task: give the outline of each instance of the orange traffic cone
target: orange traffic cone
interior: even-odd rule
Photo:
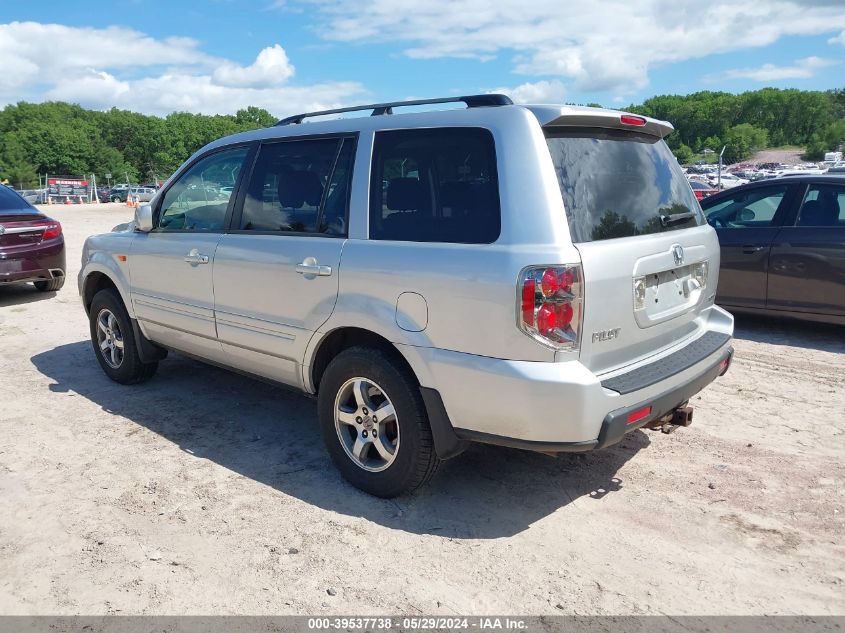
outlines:
[[[71,204],[70,197],[65,197],[65,202],[63,203],[67,205]]]

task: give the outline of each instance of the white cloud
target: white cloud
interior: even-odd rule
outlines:
[[[404,46],[404,54],[416,58],[464,57],[483,59],[507,55],[515,72],[528,75],[569,79],[581,90],[611,90],[625,92],[646,86],[651,69],[662,64],[768,45],[787,35],[817,35],[845,29],[845,15],[840,2],[802,2],[798,0],[711,0],[693,5],[675,0],[535,0],[529,3],[522,0],[432,0],[405,4],[400,11],[392,0],[310,0],[323,21],[319,32],[328,40],[348,42],[398,42]]]
[[[838,60],[826,59],[813,56],[797,60],[791,66],[778,66],[771,64],[765,64],[756,68],[733,69],[720,73],[710,75],[704,80],[713,81],[728,79],[748,79],[759,82],[769,82],[787,79],[805,79],[813,77],[820,69],[838,64]]]
[[[0,25],[0,59],[4,60],[3,71],[0,75],[0,87],[24,86],[36,80],[46,84],[78,69],[93,68],[125,69],[152,67],[166,65],[194,65],[211,63],[212,58],[199,50],[197,41],[189,38],[168,38],[157,40],[137,31],[115,26],[99,29],[30,22],[14,22]]]
[[[0,78],[0,105],[27,99],[37,101],[43,98],[75,102],[87,107],[101,109],[116,107],[154,114],[167,114],[176,110],[212,114],[232,113],[249,105],[262,107],[280,116],[297,112],[342,106],[367,94],[358,82],[340,81],[297,86],[289,83],[296,71],[283,47],[277,44],[260,51],[253,63],[246,65],[208,55],[200,50],[197,42],[188,38],[156,39],[138,31],[116,27],[98,29],[29,22],[15,22],[0,26],[0,58],[5,62]]]
[[[565,88],[561,81],[553,80],[551,81],[544,80],[530,83],[524,83],[512,88],[499,88],[491,91],[495,93],[503,93],[508,95],[517,103],[528,103],[532,104],[553,103],[559,104],[564,102],[566,93]]]
[[[828,41],[829,44],[840,44],[845,45],[845,29],[839,35],[831,38]]]
[[[225,86],[241,86],[256,87],[264,85],[281,85],[294,75],[294,67],[290,62],[285,51],[280,45],[276,44],[261,51],[252,65],[244,67],[228,61],[224,62],[214,70],[213,77],[215,83]]]

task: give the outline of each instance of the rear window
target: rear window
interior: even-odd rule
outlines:
[[[25,209],[29,209],[30,205],[16,193],[8,188],[4,185],[0,185],[0,211]]]
[[[699,205],[674,156],[663,141],[652,136],[625,131],[585,128],[546,130],[547,142],[557,175],[573,242],[585,242],[648,234],[694,227],[704,222]]]
[[[371,179],[369,238],[377,240],[387,240],[476,244],[493,243],[500,235],[500,212],[493,136],[488,130],[476,128],[441,128],[376,132]]]

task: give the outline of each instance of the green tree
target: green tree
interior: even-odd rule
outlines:
[[[593,240],[599,240],[638,235],[638,231],[635,223],[628,219],[625,215],[621,215],[614,211],[608,209],[603,214],[598,224],[593,228],[592,235]]]
[[[684,144],[680,144],[673,152],[676,157],[681,164],[688,164],[691,162],[695,155],[692,149],[688,145]]]

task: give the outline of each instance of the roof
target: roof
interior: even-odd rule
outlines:
[[[282,138],[292,136],[348,133],[417,127],[491,125],[522,117],[528,112],[543,126],[577,125],[595,127],[630,129],[662,138],[674,129],[670,123],[626,112],[593,107],[543,104],[538,105],[494,104],[483,103],[465,108],[449,108],[419,112],[403,112],[391,113],[393,109],[418,102],[400,102],[389,104],[378,104],[339,109],[345,112],[373,109],[373,115],[310,121],[321,113],[308,113],[291,116],[268,128],[261,128],[223,138],[213,142],[200,150],[236,143],[271,138]],[[635,127],[621,124],[622,115],[632,115],[645,121],[644,125]],[[471,99],[475,97],[462,97],[453,99],[425,100],[429,103],[447,103]]]

